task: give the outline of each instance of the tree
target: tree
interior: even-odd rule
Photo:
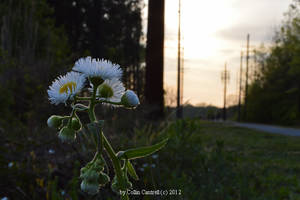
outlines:
[[[286,14],[286,19],[280,30],[276,34],[275,40],[273,45],[270,49],[269,53],[260,53],[260,57],[259,62],[261,67],[260,70],[260,77],[251,84],[249,95],[249,106],[247,107],[249,115],[247,120],[268,123],[293,124],[300,122],[300,40],[299,36],[300,34],[300,5],[299,1],[295,1],[291,5],[288,12]]]
[[[0,3],[1,14],[0,15],[1,21],[0,28],[1,32],[0,45],[0,108],[1,112],[0,121],[0,127],[5,127],[14,122],[21,122],[29,128],[34,126],[37,121],[45,119],[41,113],[47,115],[45,108],[49,111],[49,106],[45,107],[46,103],[41,103],[47,101],[46,93],[49,81],[59,71],[61,66],[65,65],[68,60],[69,49],[65,35],[62,29],[54,28],[54,21],[49,17],[51,10],[45,0],[36,1],[34,0],[5,0]]]
[[[146,55],[146,74],[145,97],[146,101],[152,108],[150,115],[151,118],[154,118],[163,116],[164,103],[163,78],[163,66],[164,44],[164,0],[159,1],[155,0],[149,0],[148,7],[148,23]]]
[[[89,55],[96,58],[104,58],[120,64],[124,71],[124,79],[123,81],[128,88],[136,90],[138,94],[142,93],[144,78],[144,69],[141,64],[143,60],[143,54],[144,48],[141,44],[142,30],[142,24],[141,13],[142,5],[141,0],[126,0],[122,1],[116,0],[63,0],[47,0],[54,9],[54,15],[57,27],[64,27],[69,39],[75,59],[84,55]]]

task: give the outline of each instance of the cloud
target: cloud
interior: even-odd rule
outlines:
[[[244,41],[246,40],[246,36],[249,32],[252,41],[258,42],[271,41],[274,34],[277,29],[277,27],[273,26],[273,27],[267,24],[261,24],[257,23],[259,24],[237,24],[233,26],[219,31],[215,33],[215,36],[225,40],[233,41],[234,42],[239,42]]]
[[[249,32],[252,41],[257,42],[271,41],[274,35],[275,31],[279,28],[283,18],[283,10],[288,10],[288,6],[292,3],[292,0],[285,1],[279,0],[257,0],[247,1],[237,0],[232,3],[232,7],[235,13],[239,13],[235,17],[235,22],[231,26],[218,31],[214,35],[225,40],[229,40],[234,42],[244,40],[246,40],[246,36]]]

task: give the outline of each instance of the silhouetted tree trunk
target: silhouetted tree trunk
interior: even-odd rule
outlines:
[[[164,102],[163,93],[163,66],[164,44],[164,0],[149,0],[148,7],[148,27],[147,36],[146,59],[146,74],[145,95],[146,103],[150,105],[152,109],[150,115],[151,118],[162,117],[163,115]]]

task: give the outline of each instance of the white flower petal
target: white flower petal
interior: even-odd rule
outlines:
[[[114,64],[107,60],[101,59],[93,59],[90,57],[85,57],[87,58],[82,58],[77,61],[76,62],[73,68],[74,71],[80,72],[88,76],[89,77],[100,77],[104,80],[109,79],[121,79],[123,71],[122,70],[118,64]]]
[[[103,99],[111,102],[119,102],[121,101],[121,97],[122,97],[125,91],[125,87],[123,86],[122,82],[117,79],[114,79],[110,80],[109,79],[105,80],[102,84],[106,84],[108,86],[112,89],[113,93],[112,97],[106,98]],[[115,106],[117,105],[110,104],[109,105]],[[104,104],[107,105],[109,104]]]
[[[57,105],[60,103],[66,103],[67,99],[71,99],[78,93],[79,93],[84,86],[84,81],[85,83],[86,78],[85,76],[79,73],[75,72],[70,72],[66,74],[66,75],[58,77],[52,84],[47,91],[48,93],[49,99],[51,103]]]

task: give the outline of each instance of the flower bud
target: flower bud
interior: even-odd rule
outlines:
[[[97,181],[99,177],[99,172],[98,174],[95,170],[89,169],[85,171],[82,170],[81,173],[80,178],[84,180],[95,182],[97,182]]]
[[[132,184],[128,179],[127,177],[122,177],[124,178],[123,181],[124,181],[123,184],[119,183],[116,176],[115,176],[112,182],[111,189],[116,193],[120,194],[120,192],[118,191],[122,190],[126,190],[132,188]]]
[[[75,131],[71,128],[67,127],[63,127],[60,131],[58,137],[64,142],[70,142],[75,140],[76,136],[76,135]]]
[[[81,183],[81,190],[91,195],[94,195],[98,193],[99,191],[99,185],[98,183],[93,181],[89,181],[84,179]]]
[[[62,116],[52,115],[52,116],[48,118],[47,123],[49,127],[54,128],[59,128],[62,124],[63,118]]]
[[[102,172],[99,174],[99,179],[98,180],[99,184],[104,186],[106,184],[111,181],[110,180],[110,179],[108,175]]]
[[[99,96],[105,98],[109,98],[113,96],[113,92],[112,88],[108,85],[104,83],[105,84],[102,84],[97,88]]]
[[[125,183],[126,190],[127,189],[131,189],[132,187],[132,183],[127,179]]]
[[[121,99],[121,103],[126,107],[128,108],[132,108],[138,106],[140,104],[139,99],[135,93],[131,90],[127,90],[124,95],[123,95]]]
[[[76,131],[80,130],[82,126],[80,122],[77,118],[72,118],[71,125],[72,129]]]
[[[120,194],[120,190],[122,190],[122,188],[120,184],[118,183],[117,178],[116,176],[115,176],[112,182],[111,187],[111,188],[115,193]]]

